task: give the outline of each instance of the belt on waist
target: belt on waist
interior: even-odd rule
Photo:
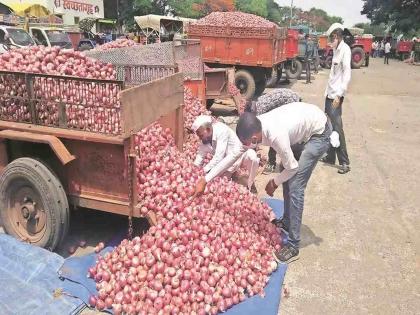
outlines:
[[[329,118],[327,118],[327,121],[325,125],[324,130],[321,134],[315,134],[311,136],[311,138],[314,137],[316,138],[323,137],[327,131],[332,129],[332,126]]]

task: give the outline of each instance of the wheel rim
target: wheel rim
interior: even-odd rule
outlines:
[[[21,179],[17,179],[12,182],[6,194],[7,218],[11,224],[15,232],[23,241],[27,241],[31,243],[35,243],[40,241],[46,232],[46,214],[40,194],[27,180]]]
[[[353,60],[357,63],[359,63],[361,61],[362,57],[361,53],[355,53],[353,56]]]
[[[248,82],[247,84],[246,80],[242,79],[237,79],[235,83],[236,83],[237,88],[240,90],[241,94],[245,94],[247,92],[248,88]]]

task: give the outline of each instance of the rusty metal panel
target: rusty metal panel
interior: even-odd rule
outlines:
[[[228,94],[228,74],[226,69],[214,69],[205,72],[206,92],[206,97],[211,99],[220,97]]]
[[[183,102],[183,73],[177,73],[177,74],[142,85],[125,90],[120,93],[120,97],[122,105],[122,121],[123,137],[126,138],[132,134],[136,133],[153,122],[182,106]]]
[[[69,195],[76,196],[82,196],[94,200],[106,200],[116,202],[124,202],[128,203],[128,186],[126,160],[126,153],[123,145],[107,144],[73,140],[65,140],[63,144],[76,156],[76,160],[69,164],[67,168],[67,191]]]

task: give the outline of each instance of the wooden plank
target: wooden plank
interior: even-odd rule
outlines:
[[[182,106],[183,102],[183,82],[184,78],[182,73],[176,73],[176,74],[138,86],[120,92],[122,116],[123,138],[127,138],[132,134],[136,133],[153,122]]]

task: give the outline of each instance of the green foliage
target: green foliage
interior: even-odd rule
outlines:
[[[176,16],[191,18],[197,18],[201,17],[205,15],[205,12],[200,10],[199,7],[204,4],[204,0],[168,0],[168,4],[170,7],[170,11]]]
[[[267,17],[268,15],[267,4],[267,0],[236,0],[235,5],[237,10],[244,12],[249,13],[255,14],[263,17]]]
[[[392,32],[402,32],[408,35],[416,33],[420,28],[420,6],[418,0],[401,0],[397,1],[393,0],[364,0],[364,5],[361,13],[366,15],[372,22],[372,24],[378,25],[382,23],[389,25]]]
[[[96,19],[94,18],[83,18],[79,23],[79,29],[83,32],[90,32],[95,24],[96,23]]]

